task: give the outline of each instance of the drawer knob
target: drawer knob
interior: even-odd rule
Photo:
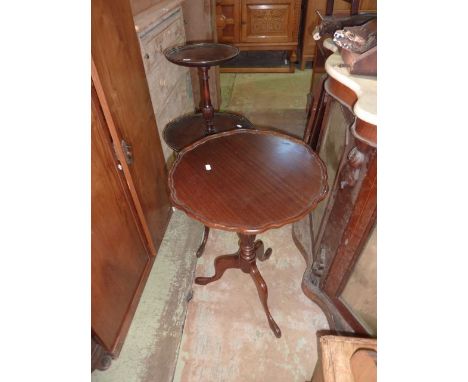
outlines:
[[[149,59],[149,55],[147,52],[144,56],[145,59]]]

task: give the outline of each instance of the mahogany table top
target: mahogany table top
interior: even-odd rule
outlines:
[[[206,67],[218,65],[235,57],[239,54],[240,50],[236,47],[228,44],[212,43],[199,43],[197,44],[190,44],[169,48],[164,51],[166,58],[174,64],[185,66]]]
[[[212,135],[194,143],[180,152],[169,173],[169,187],[173,204],[195,219],[210,227],[247,234],[257,234],[298,220],[313,210],[320,201],[324,199],[328,190],[326,167],[317,154],[300,140],[276,132],[245,129],[239,129]]]
[[[167,124],[163,132],[163,137],[167,145],[173,150],[177,152],[197,141],[201,139],[207,135],[206,127],[206,123],[201,113],[191,113],[180,117]],[[228,112],[214,112],[213,119],[213,126],[216,133],[242,128],[253,128],[253,124],[246,118],[240,115]]]

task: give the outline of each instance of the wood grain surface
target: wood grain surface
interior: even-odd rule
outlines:
[[[166,125],[163,132],[163,137],[167,145],[172,149],[177,152],[199,140],[207,135],[205,121],[201,113],[191,113],[177,118]],[[246,118],[241,115],[228,112],[214,112],[213,118],[213,122],[215,133],[223,132],[241,128],[254,128],[253,124]]]
[[[196,44],[188,44],[181,46],[172,47],[165,50],[164,53],[168,60],[177,65],[196,67],[207,67],[214,66],[234,58],[239,54],[240,50],[236,47],[232,45],[216,43],[198,43]]]
[[[132,147],[133,163],[128,165],[124,158],[119,158],[135,201],[139,217],[142,222],[152,255],[156,256],[171,214],[170,204],[166,180],[167,171],[151,100],[139,44],[135,31],[130,2],[125,0],[93,0],[91,16],[92,74],[97,93],[118,155],[122,140]]]
[[[91,322],[93,331],[107,351],[115,356],[119,351],[134,312],[131,307],[134,301],[138,302],[138,290],[144,286],[145,277],[152,264],[150,251],[146,244],[144,233],[136,213],[131,195],[122,172],[117,168],[112,147],[112,143],[96,93],[93,86],[92,92],[91,157],[91,198],[92,202],[91,217],[91,279],[92,283],[91,294]]]
[[[171,199],[175,206],[209,227],[242,233],[255,234],[296,221],[315,208],[318,203],[324,198],[328,190],[326,167],[315,152],[301,141],[286,135],[269,131],[247,130],[235,130],[206,137],[181,151],[169,173],[169,184]]]

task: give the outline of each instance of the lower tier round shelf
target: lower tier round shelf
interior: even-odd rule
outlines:
[[[201,113],[183,115],[167,124],[163,132],[163,137],[167,145],[173,150],[177,152],[208,135],[206,129],[205,121]],[[243,116],[236,114],[224,112],[215,112],[213,121],[215,130],[214,134],[226,131],[238,129],[249,129],[254,128],[252,123]]]

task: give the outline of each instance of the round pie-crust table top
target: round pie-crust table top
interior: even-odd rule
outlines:
[[[277,132],[245,129],[240,129],[208,136],[181,151],[175,161],[169,173],[169,188],[173,204],[195,219],[210,227],[247,234],[257,234],[298,220],[314,209],[320,201],[324,199],[328,190],[326,166],[311,148],[299,140]]]
[[[180,46],[172,47],[165,50],[164,54],[168,60],[175,64],[184,66],[195,67],[206,67],[215,66],[227,61],[237,56],[240,52],[239,48],[228,44],[212,43],[200,43],[196,44],[191,44]]]
[[[201,113],[192,113],[180,117],[167,124],[163,132],[163,138],[167,145],[173,150],[177,152],[197,141],[207,136],[207,132],[205,119]],[[255,127],[248,119],[241,115],[225,112],[215,112],[213,119],[213,126],[216,133],[237,129],[246,129]]]

